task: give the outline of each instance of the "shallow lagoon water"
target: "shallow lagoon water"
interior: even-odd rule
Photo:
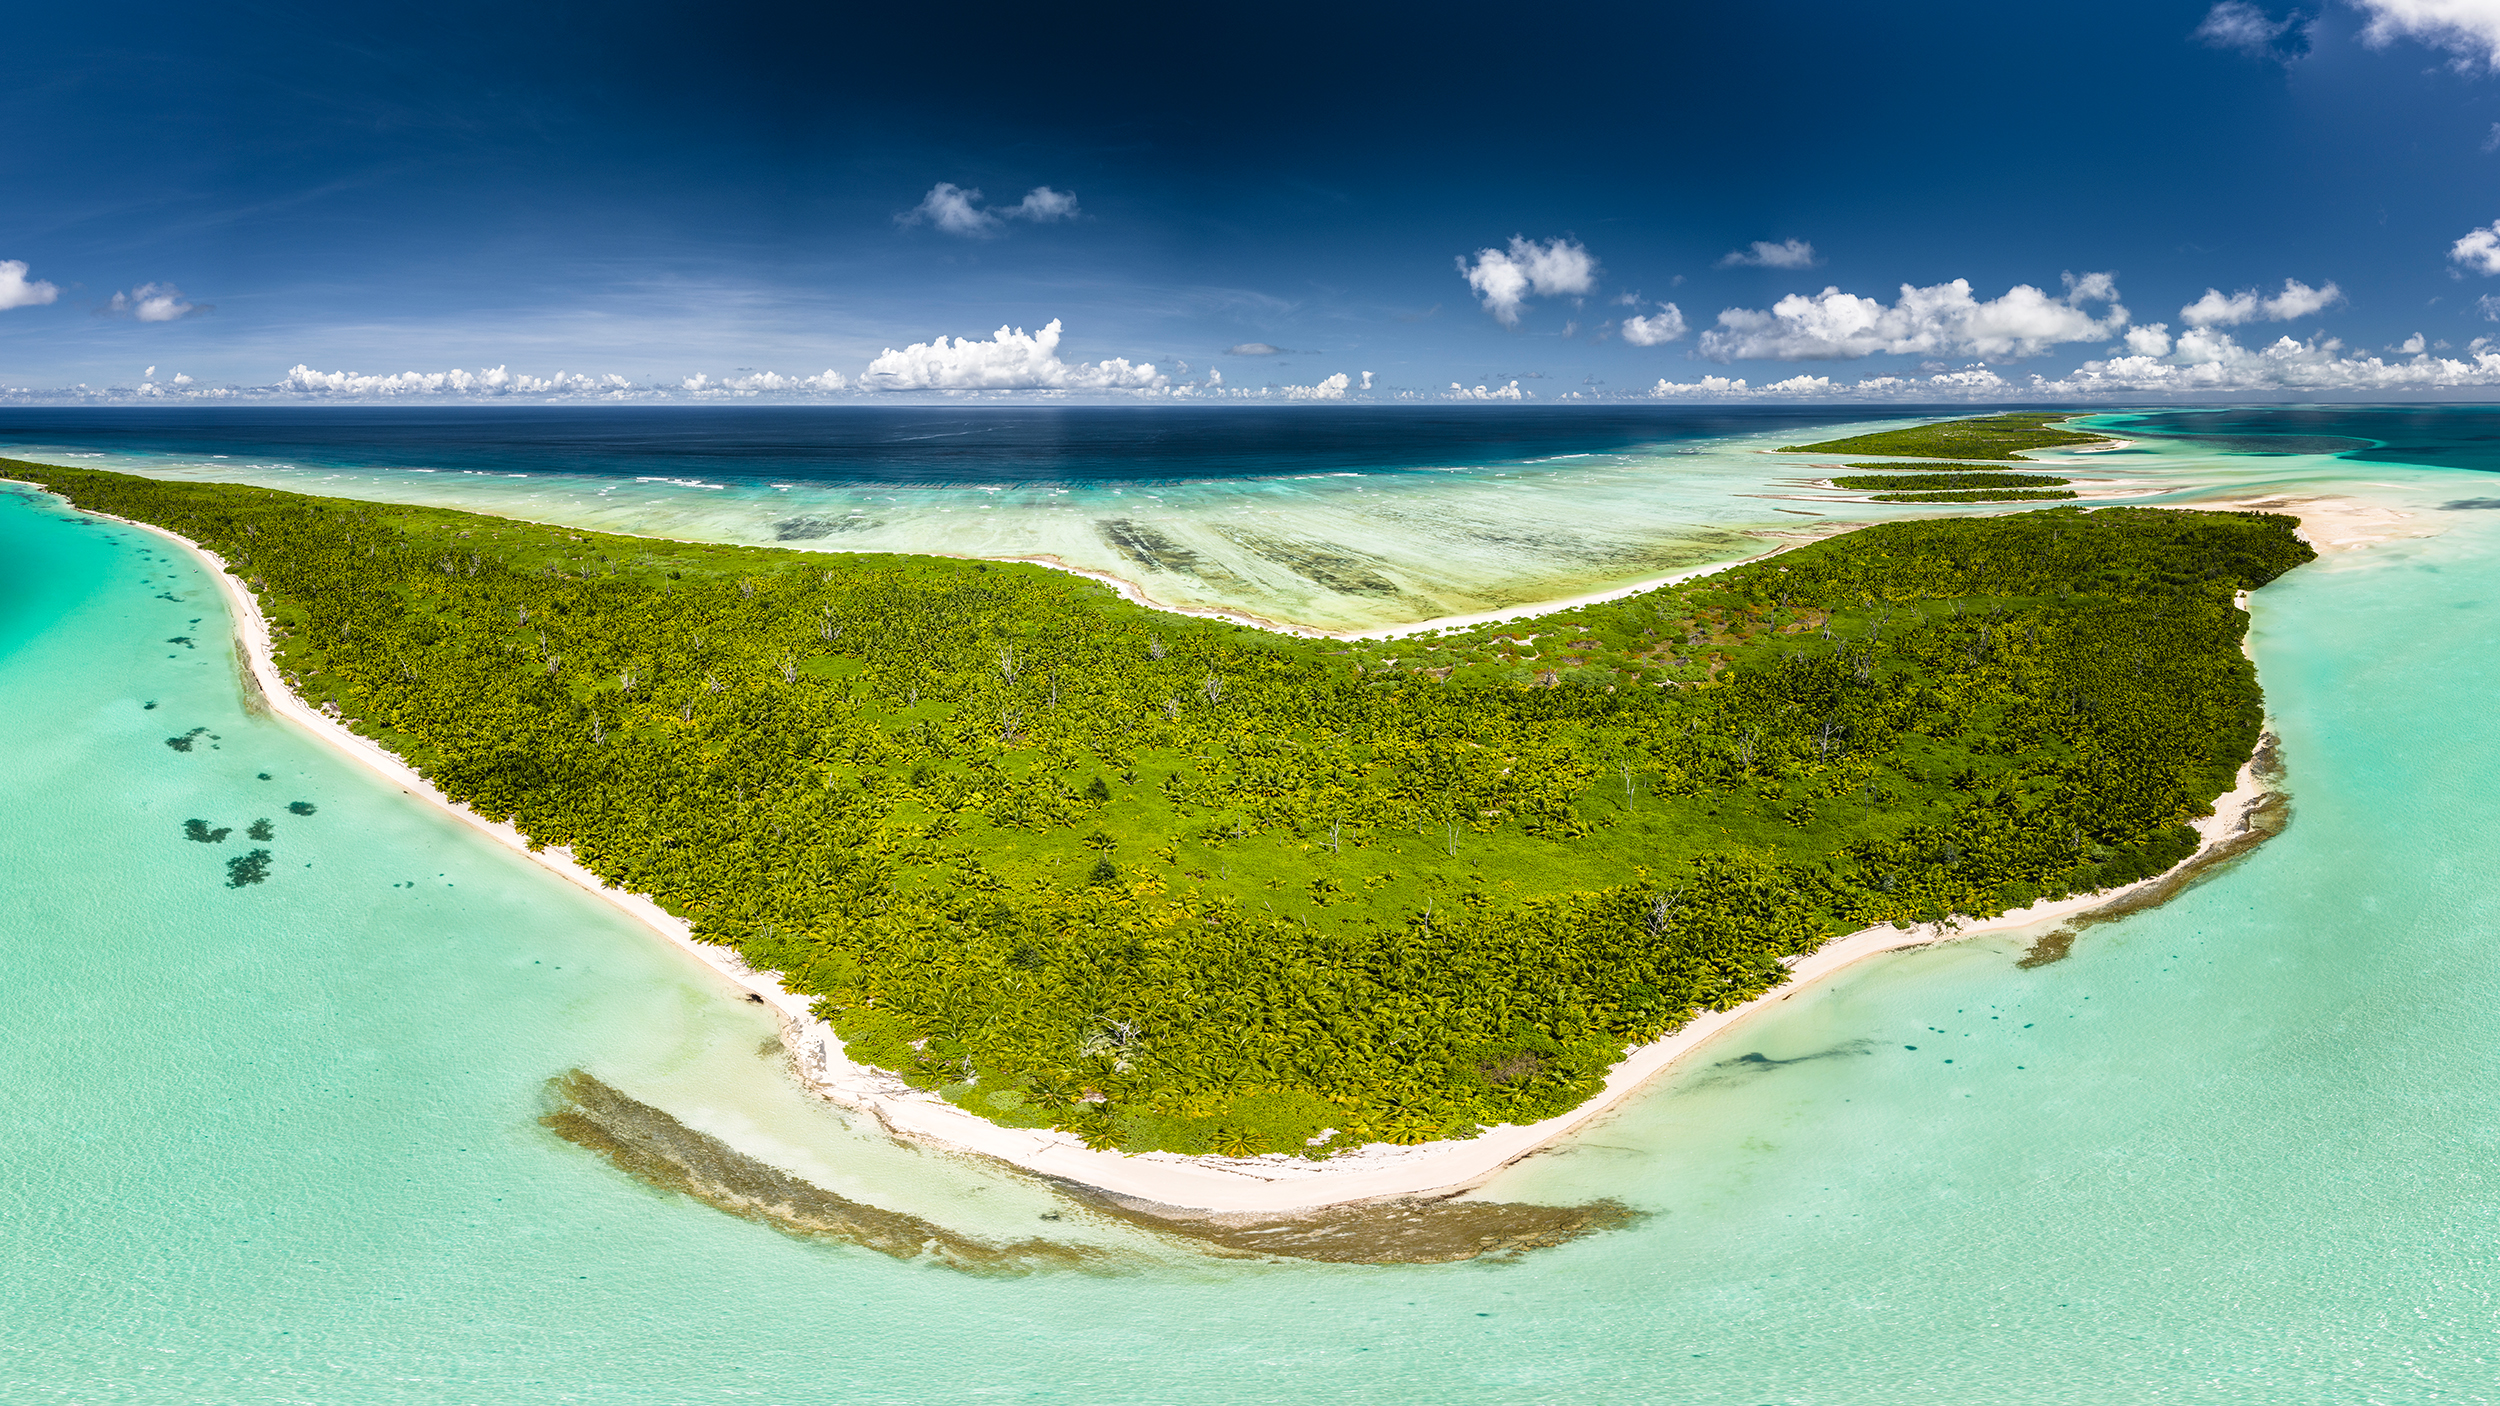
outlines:
[[[1871,504],[1807,486],[1839,461],[1765,452],[1873,426],[1829,411],[1341,408],[1184,410],[951,408],[906,410],[778,408],[592,411],[532,409],[289,412],[0,411],[0,455],[473,510],[620,532],[811,549],[1044,558],[1133,581],[1160,604],[1235,611],[1315,629],[1360,630],[1502,611],[1654,580],[1846,526],[1930,510]],[[2211,478],[2181,456],[2042,455],[2087,477],[2088,492],[2175,492]]]
[[[846,1128],[756,1052],[771,1028],[679,955],[243,707],[214,594],[198,571],[139,533],[0,498],[0,688],[19,723],[0,738],[11,806],[0,889],[9,963],[0,969],[0,1204],[11,1268],[0,1282],[0,1398],[68,1402],[1233,1401],[1277,1395],[1319,1400],[1818,1402],[2485,1401],[2500,1395],[2500,952],[2500,795],[2488,756],[2500,514],[2437,506],[2486,496],[2473,469],[2187,452],[2199,475],[2300,492],[2366,483],[2440,531],[2311,565],[2256,597],[2256,642],[2297,809],[2288,833],[2163,909],[2088,931],[2065,962],[2019,971],[2016,941],[1976,941],[1882,958],[1784,1003],[1560,1152],[1520,1165],[1489,1193],[1531,1200],[1617,1194],[1652,1214],[1634,1227],[1506,1264],[1371,1268],[1210,1261],[1077,1217],[1043,1224],[1048,1192]],[[1124,1253],[1114,1272],[986,1279],[786,1237],[641,1186],[536,1125],[544,1080],[577,1065],[826,1187],[988,1233],[1083,1235]],[[276,824],[270,881],[229,890],[224,866],[257,816]],[[238,831],[217,847],[181,837],[193,815]],[[206,726],[189,754],[163,743]]]

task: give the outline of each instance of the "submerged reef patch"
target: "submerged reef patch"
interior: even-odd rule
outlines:
[[[775,539],[783,542],[817,540],[836,534],[875,526],[874,521],[865,517],[830,518],[815,516],[798,516],[773,523]]]
[[[270,869],[272,857],[271,852],[265,849],[255,849],[228,862],[228,888],[239,888],[266,881]]]
[[[1234,527],[1219,526],[1214,530],[1234,544],[1332,590],[1345,594],[1384,597],[1399,595],[1399,584],[1381,571],[1382,562],[1330,544]]]
[[[548,1081],[550,1108],[539,1121],[561,1138],[598,1153],[638,1180],[797,1237],[851,1244],[902,1260],[921,1260],[974,1274],[1022,1274],[1044,1269],[1107,1268],[1108,1253],[1098,1248],[1030,1239],[997,1244],[964,1236],[917,1216],[850,1200],[757,1160],[576,1068]]]

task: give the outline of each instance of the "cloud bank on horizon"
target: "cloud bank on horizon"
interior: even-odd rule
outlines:
[[[426,35],[283,0],[264,34],[233,35],[181,7],[143,0],[135,12],[36,14],[15,37],[28,71],[76,64],[82,87],[1,92],[14,199],[0,211],[0,401],[1071,398],[1159,400],[1984,399],[2468,394],[2500,385],[2500,166],[2500,0],[2219,0],[2194,13],[2110,11],[2080,34],[2048,14],[2012,14],[1978,37],[1947,12],[1870,13],[1833,0],[1758,15],[1601,6],[1576,37],[1506,30],[1504,64],[1525,82],[1578,72],[1588,34],[1623,52],[1707,48],[1720,59],[1666,88],[1595,87],[1570,138],[1486,118],[1434,65],[1476,59],[1446,25],[1423,37],[1395,8],[1318,44],[1191,14],[1110,46],[1027,15],[965,43],[939,14],[830,15],[796,6],[707,26],[668,6],[623,0],[612,37],[582,45],[554,18],[454,0]],[[1989,109],[2036,106],[2039,53],[2163,100],[2086,123],[1973,124],[1950,162],[1916,174],[1862,159],[1864,73],[1915,64],[1945,43],[1974,48],[1964,98]],[[1731,127],[1763,62],[1785,74],[1783,110]],[[941,51],[955,67],[943,93],[876,55]],[[229,133],[216,157],[170,153],[146,137],[170,129]],[[1031,74],[1057,92],[1120,94],[1118,103],[1043,102]],[[1225,121],[1168,120],[1224,94]]]

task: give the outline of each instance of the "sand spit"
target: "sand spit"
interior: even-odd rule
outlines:
[[[783,989],[774,973],[751,970],[732,949],[698,942],[687,925],[647,897],[611,887],[558,849],[539,849],[510,825],[492,821],[443,795],[398,757],[306,704],[285,683],[274,665],[270,628],[256,600],[216,554],[165,528],[114,518],[184,547],[211,568],[235,620],[238,652],[269,710],[383,779],[618,909],[779,1015],[799,1076],[815,1093],[869,1116],[897,1136],[991,1157],[1044,1177],[1093,1189],[1144,1216],[1289,1215],[1352,1203],[1445,1198],[1480,1185],[1504,1167],[1615,1111],[1652,1078],[1750,1016],[1869,957],[1905,948],[2014,931],[2081,917],[2168,881],[2166,874],[2120,890],[2045,902],[1992,918],[1904,928],[1880,926],[1841,936],[1806,956],[1787,959],[1792,979],[1769,994],[1725,1011],[1701,1013],[1671,1036],[1631,1049],[1591,1100],[1552,1120],[1490,1128],[1474,1139],[1409,1146],[1374,1144],[1316,1162],[1279,1153],[1247,1159],[1095,1151],[1067,1132],[1005,1128],[845,1057],[839,1037],[812,1013],[812,999]],[[2319,498],[2197,505],[2321,513],[2333,520],[2312,542],[2354,547],[2392,536],[2373,515],[2404,517],[2347,500]],[[2188,866],[2244,833],[2248,816],[2270,792],[2252,764],[2197,828],[2203,841]],[[2336,524],[2365,524],[2383,535],[2347,534]]]

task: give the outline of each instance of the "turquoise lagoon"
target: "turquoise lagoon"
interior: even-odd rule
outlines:
[[[2401,537],[2311,565],[2255,597],[2255,647],[2289,765],[2296,817],[2287,833],[2162,909],[2087,931],[2065,962],[2018,970],[2019,938],[1975,940],[1881,958],[1777,1005],[1607,1120],[1487,1189],[1511,1200],[1619,1196],[1649,1214],[1632,1227],[1510,1262],[1388,1268],[1214,1261],[1086,1216],[1034,1184],[886,1142],[797,1093],[764,1047],[772,1029],[683,956],[246,707],[212,584],[157,540],[16,495],[0,497],[0,769],[10,801],[0,861],[0,1226],[0,1400],[38,1402],[1659,1401],[1663,1403],[2493,1401],[2500,1386],[2500,770],[2492,763],[2500,520],[2478,436],[2500,416],[2450,411],[2430,436],[2339,410],[2332,429],[2159,417],[2108,422],[2149,434],[2127,471],[2168,495],[2344,492],[2410,512]],[[1084,1239],[1111,1252],[1102,1271],[985,1278],[784,1236],[639,1184],[537,1125],[547,1077],[577,1066],[819,1185],[982,1235]],[[227,887],[246,825],[268,816],[268,881]],[[184,838],[187,818],[235,830],[219,845]]]

